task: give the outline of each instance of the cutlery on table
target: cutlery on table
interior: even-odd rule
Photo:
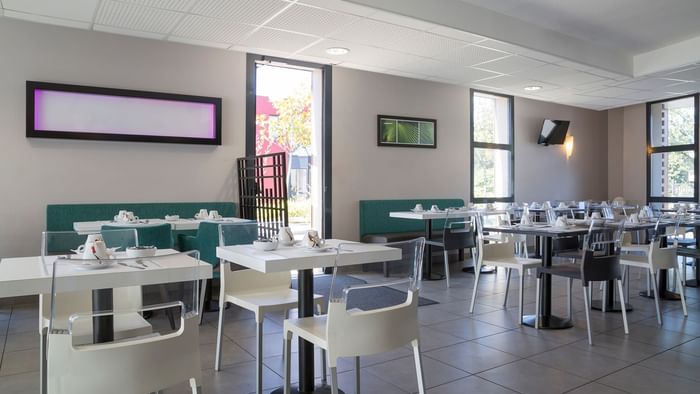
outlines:
[[[119,262],[118,264],[123,266],[138,269],[143,270],[147,269],[145,268],[140,266],[127,264],[125,263]]]

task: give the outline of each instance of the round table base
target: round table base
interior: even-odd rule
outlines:
[[[666,291],[664,296],[662,298],[663,300],[674,301],[680,301],[681,299],[679,294],[668,291]],[[654,292],[653,290],[648,293],[646,292],[648,291],[642,291],[638,294],[642,297],[647,298],[654,299]]]
[[[606,306],[606,312],[620,312],[622,311],[621,306],[619,302],[614,302],[612,308],[608,306]],[[591,303],[591,308],[595,310],[602,310],[602,301],[600,300],[593,300]],[[633,311],[633,307],[628,303],[624,306],[626,306],[626,311],[629,312]]]
[[[496,272],[496,267],[490,266],[482,266],[482,267],[480,271],[481,274],[491,274]],[[474,271],[474,265],[462,268],[462,272],[473,273]]]
[[[293,394],[328,394],[332,392],[330,385],[320,385],[316,386],[313,392],[306,392],[302,393],[297,386],[292,386],[290,392]],[[271,392],[273,394],[283,394],[283,387],[279,387],[281,388],[276,389]],[[345,394],[345,392],[339,388],[338,393],[341,394]]]
[[[540,316],[540,329],[565,329],[573,327],[573,324],[570,319],[567,319],[551,315],[553,316],[548,317]],[[535,327],[535,315],[527,315],[523,317],[523,324],[531,327]]]

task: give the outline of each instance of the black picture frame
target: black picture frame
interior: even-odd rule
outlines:
[[[222,98],[212,97],[134,90],[88,86],[32,81],[27,80],[26,85],[26,138],[39,138],[85,140],[110,141],[145,142],[207,145],[222,145]],[[213,104],[215,109],[215,138],[178,137],[170,136],[158,136],[130,134],[95,133],[55,130],[35,130],[35,104],[34,99],[36,90],[47,90],[64,92],[94,94],[110,96],[155,99],[186,102]]]
[[[424,148],[437,149],[437,120],[435,119],[387,115],[383,115],[377,115],[377,145],[381,147],[397,147],[420,148]],[[399,122],[403,122],[407,123],[412,122],[418,123],[418,127],[415,132],[417,133],[418,141],[416,142],[407,141],[403,142],[399,142],[400,136],[398,130],[399,126]],[[383,127],[387,121],[396,121],[395,142],[386,141],[384,135],[386,130]],[[421,143],[422,136],[420,129],[420,124],[430,124],[432,128],[432,142],[429,138],[426,143]]]

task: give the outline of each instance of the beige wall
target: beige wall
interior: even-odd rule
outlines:
[[[610,178],[608,197],[613,198],[618,195],[633,203],[642,204],[646,203],[646,108],[644,103],[608,111],[609,172]]]
[[[606,113],[546,102],[520,98],[516,98],[514,106],[515,114],[516,167],[515,176],[515,196],[517,201],[566,200],[590,199],[597,200],[605,199],[607,195],[607,130]],[[567,160],[563,145],[538,146],[537,141],[544,118],[570,120],[568,134],[574,136],[574,148],[572,156]]]
[[[333,84],[333,236],[341,238],[358,239],[358,201],[364,199],[460,197],[469,200],[469,90],[463,87],[340,68],[334,68]],[[520,201],[551,199],[605,199],[607,195],[607,158],[606,141],[607,118],[606,113],[526,99],[515,98],[516,199]],[[437,119],[437,149],[376,147],[376,114],[404,115]],[[574,155],[567,161],[562,146],[537,146],[537,139],[543,118],[571,120],[570,132],[575,136]]]
[[[48,203],[236,200],[234,161],[244,153],[245,79],[245,55],[241,53],[28,23],[0,18],[0,38],[0,51],[3,60],[0,75],[0,179],[3,186],[0,196],[0,216],[5,220],[0,228],[0,257],[37,254],[40,234],[45,224],[45,208]],[[333,69],[333,235],[354,240],[358,235],[358,200],[363,199],[433,197],[469,197],[468,88],[341,68]],[[188,145],[25,139],[25,79],[223,97],[223,145],[217,148]],[[523,200],[590,198],[602,199],[608,194],[605,173],[605,113],[516,98],[516,199]],[[438,149],[380,148],[376,146],[376,114],[404,115],[433,118],[438,120]],[[572,120],[571,130],[576,139],[574,156],[567,162],[561,147],[535,145],[541,122],[544,117]]]
[[[34,255],[39,252],[40,234],[45,225],[45,208],[48,203],[98,202],[130,202],[231,200],[234,196],[234,160],[244,154],[245,55],[241,53],[35,24],[0,18],[0,183],[2,187],[0,195],[0,256]],[[218,147],[166,144],[30,139],[25,138],[25,80],[36,80],[223,97],[223,145]]]

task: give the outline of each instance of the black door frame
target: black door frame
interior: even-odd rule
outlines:
[[[320,69],[322,73],[322,127],[323,144],[322,148],[323,162],[322,171],[323,193],[323,238],[332,238],[332,147],[332,65],[314,63],[276,57],[248,53],[246,63],[246,139],[245,144],[247,157],[255,155],[256,139],[256,63],[261,62],[279,63],[280,67],[286,65]]]

